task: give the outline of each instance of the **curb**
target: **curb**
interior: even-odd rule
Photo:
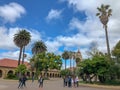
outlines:
[[[103,85],[91,84],[93,85],[89,84],[79,84],[79,86],[81,86],[91,87],[98,88],[102,88],[106,89],[104,88],[108,89],[112,89],[115,90],[113,89],[120,90],[120,86],[111,86]]]

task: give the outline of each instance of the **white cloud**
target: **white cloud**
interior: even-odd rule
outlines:
[[[16,20],[17,19],[21,17],[22,15],[26,13],[25,8],[19,4],[17,3],[12,2],[12,3],[7,4],[3,6],[0,6],[0,17],[4,18],[2,19],[6,21],[4,22],[15,22]]]
[[[13,60],[18,60],[19,53],[19,49],[18,51],[10,51],[1,53],[0,59],[6,58],[15,59]],[[29,60],[31,56],[29,53],[24,53],[28,56],[27,57],[23,59],[26,61],[30,61]]]
[[[116,43],[117,43],[120,38],[119,34],[120,32],[120,16],[119,18],[120,12],[119,13],[120,4],[120,0],[112,1],[114,0],[89,0],[91,1],[85,0],[66,0],[68,3],[69,7],[70,7],[74,8],[72,9],[78,12],[85,11],[86,16],[86,21],[82,21],[77,18],[78,17],[74,17],[70,20],[69,24],[69,28],[67,29],[74,30],[78,30],[78,33],[71,36],[58,36],[52,41],[48,40],[45,42],[48,48],[48,51],[58,53],[58,52],[60,53],[62,52],[59,52],[59,48],[63,46],[68,47],[69,50],[69,47],[76,47],[80,48],[80,50],[84,59],[86,57],[86,55],[85,51],[87,51],[89,46],[92,41],[94,41],[98,42],[98,46],[99,50],[106,52],[107,50],[106,45],[105,32],[103,27],[99,20],[99,18],[95,16],[97,11],[97,9],[96,8],[102,4],[109,4],[113,10],[112,15],[110,18],[108,25],[108,31],[110,44],[111,50]],[[3,42],[5,43],[1,42],[0,44],[0,48],[6,47],[7,48],[16,48],[16,47],[12,41],[12,38],[11,38],[16,31],[15,28],[11,28],[8,30],[7,28],[3,27],[1,27],[0,30],[0,41],[5,41]],[[51,10],[46,18],[49,21],[56,19],[57,19],[61,18],[62,10],[57,10],[51,9]],[[32,35],[33,36],[31,41],[33,42],[37,40],[41,40],[41,33],[38,33],[37,30],[30,30],[30,31]],[[63,2],[65,1],[63,0],[62,0]],[[8,43],[9,41],[9,45]]]
[[[71,47],[75,46],[74,47],[84,46],[88,44],[90,40],[90,38],[88,41],[88,37],[84,36],[86,35],[80,34],[76,34],[76,35],[68,37],[64,36],[58,36],[57,39],[58,41],[67,47],[67,46],[69,47],[73,46]]]
[[[14,44],[13,40],[14,34],[15,34],[19,31],[17,30],[22,30],[23,28],[15,27],[14,28],[10,28],[0,27],[0,42],[1,40],[0,45],[1,53],[0,51],[1,55],[0,58],[3,57],[3,58],[7,57],[11,58],[15,59],[14,58],[18,57],[19,53],[18,55],[19,52],[18,53],[19,50],[19,48]],[[26,51],[30,50],[29,51],[29,53],[31,49],[30,49],[32,44],[36,41],[39,40],[41,40],[41,36],[40,32],[36,31],[38,30],[35,30],[31,29],[33,30],[26,29],[24,28],[24,29],[30,32],[31,36],[32,36],[31,41],[29,44],[28,46],[27,44]],[[31,54],[27,53],[28,57],[30,57],[30,55]],[[4,50],[7,51],[9,52],[4,52]],[[18,51],[16,51],[17,49]]]
[[[8,32],[8,29],[4,27],[0,27],[0,42],[1,40],[0,44],[0,48],[3,49],[10,49],[10,50],[14,48],[15,46],[13,42],[13,37],[15,30],[9,30]]]
[[[1,53],[1,57],[0,58],[9,58],[18,60],[19,51],[14,51],[16,52],[10,51],[8,52]]]
[[[30,30],[25,28],[21,28],[17,27],[11,28],[0,27],[0,40],[5,42],[0,42],[0,46],[1,50],[2,48],[6,49],[7,50],[16,49],[16,46],[13,41],[14,35],[15,34],[20,30],[24,29],[28,31],[29,33],[30,31],[31,37],[31,42],[29,43],[32,43],[38,40],[41,40],[41,36],[40,32],[36,31],[38,30],[32,30],[34,29]],[[5,47],[6,47],[7,48],[5,48]]]
[[[56,41],[47,41],[45,42],[47,47],[48,47],[47,50],[48,48],[48,52],[54,52],[58,53],[58,50],[61,45],[60,42]]]
[[[79,19],[74,17],[70,22],[70,29],[74,30],[76,29],[83,35],[85,35],[85,37],[83,37],[83,41],[81,42],[85,42],[84,40],[87,36],[88,42],[87,44],[91,41],[93,40],[98,42],[98,48],[102,51],[106,52],[107,51],[106,49],[106,45],[105,32],[103,27],[99,20],[99,18],[95,16],[97,12],[98,12],[96,8],[102,4],[109,4],[111,9],[113,9],[112,16],[111,15],[108,25],[108,29],[109,39],[111,50],[113,47],[118,41],[120,37],[119,35],[120,31],[119,28],[120,30],[120,18],[119,16],[120,12],[118,12],[120,7],[120,1],[118,0],[115,1],[115,2],[112,0],[89,0],[91,1],[85,0],[67,0],[69,6],[73,8],[73,10],[77,11],[78,12],[85,11],[86,17],[87,15],[86,21],[83,21],[85,22],[79,20]]]
[[[61,18],[62,10],[51,9],[49,12],[47,17],[46,18],[47,21],[55,20]]]

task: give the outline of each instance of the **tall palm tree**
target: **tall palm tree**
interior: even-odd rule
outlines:
[[[22,57],[22,52],[23,50],[23,54],[24,56],[25,47],[30,41],[31,40],[31,36],[30,33],[25,30],[19,30],[21,31],[17,31],[19,32],[14,35],[14,40],[13,40],[16,45],[17,46],[21,49],[20,50],[18,61],[18,67],[20,65],[21,55]],[[22,63],[24,63],[24,57],[22,60]],[[22,73],[18,73],[19,77],[21,74]],[[23,49],[24,46],[24,51]]]
[[[73,52],[71,51],[67,52],[69,53],[70,65],[70,70],[71,68],[72,62],[71,61],[73,56]]]
[[[69,55],[68,51],[64,51],[62,54],[62,57],[65,61],[65,71],[66,69],[66,60],[69,59]]]
[[[17,46],[20,48],[19,58],[18,61],[18,65],[20,65],[20,63],[22,52],[23,51],[25,50],[23,50],[23,46],[24,47],[30,42],[31,38],[31,37],[30,33],[25,30],[19,30],[21,31],[17,31],[19,32],[15,34],[14,37],[14,42],[16,45]],[[22,64],[24,62],[24,58],[23,57]],[[24,56],[24,52],[23,53]]]
[[[41,53],[47,51],[47,47],[44,43],[43,41],[38,41],[34,43],[32,49],[32,53],[35,55],[39,53]]]
[[[110,52],[109,41],[108,37],[107,24],[109,20],[109,18],[112,14],[112,9],[109,9],[109,7],[111,6],[107,5],[102,4],[101,7],[99,7],[97,8],[99,12],[95,15],[100,17],[99,18],[101,22],[103,25],[103,26],[105,29],[106,38],[107,50],[109,57],[111,56]]]

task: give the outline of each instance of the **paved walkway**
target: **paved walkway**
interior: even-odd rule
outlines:
[[[63,83],[62,79],[52,79],[50,80],[45,80],[44,85],[44,87],[42,88],[38,88],[38,84],[37,80],[32,83],[33,82],[29,81],[26,82],[27,88],[18,89],[17,87],[18,85],[18,81],[10,80],[0,80],[0,90],[120,90],[120,88],[117,89],[113,88],[115,89],[112,88],[108,88],[110,89],[103,87],[102,88],[100,87],[95,86],[95,87],[81,85],[77,88],[75,88],[71,87],[73,88],[63,87]]]

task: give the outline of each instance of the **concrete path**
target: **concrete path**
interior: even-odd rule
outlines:
[[[52,79],[50,80],[45,80],[44,83],[44,87],[43,88],[39,88],[38,85],[38,84],[37,80],[32,83],[31,81],[27,81],[26,83],[27,87],[25,88],[19,89],[17,88],[18,84],[18,81],[10,80],[0,80],[0,90],[120,90],[120,89],[116,89],[110,88],[112,89],[108,88],[110,89],[98,87],[85,86],[81,85],[77,88],[71,87],[73,88],[63,87],[63,83],[62,79]]]

